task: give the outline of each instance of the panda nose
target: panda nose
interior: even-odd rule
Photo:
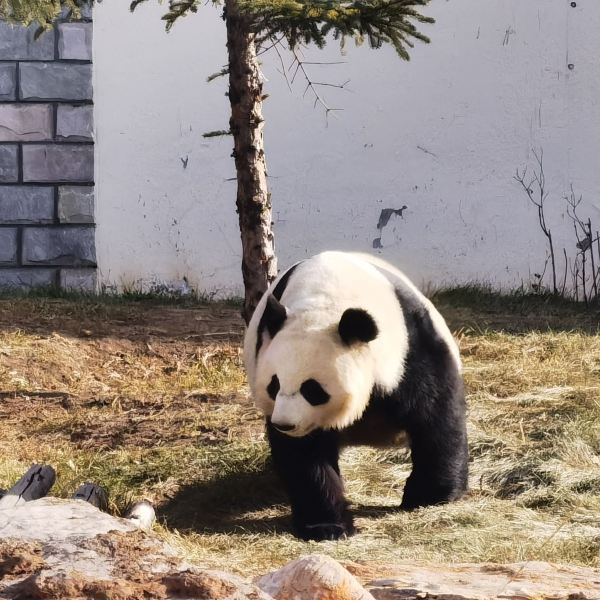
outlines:
[[[294,425],[286,424],[280,424],[272,422],[273,426],[278,430],[282,432],[288,432],[296,428]]]

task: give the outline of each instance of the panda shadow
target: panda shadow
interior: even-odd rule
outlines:
[[[207,534],[228,534],[237,533],[260,534],[272,534],[293,533],[288,497],[270,464],[266,464],[260,471],[232,473],[206,481],[196,482],[180,489],[171,499],[158,510],[158,517],[165,526],[171,529]],[[399,501],[398,505],[387,506],[350,503],[349,509],[354,518],[374,520],[393,514],[403,513]]]
[[[168,528],[207,534],[228,533],[278,533],[291,532],[291,518],[289,513],[288,500],[276,475],[269,464],[259,471],[231,473],[208,481],[195,482],[181,489],[165,504],[158,511],[158,517]]]

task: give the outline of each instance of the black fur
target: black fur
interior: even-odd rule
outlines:
[[[291,503],[293,524],[296,534],[304,540],[317,540],[336,539],[354,533],[353,523],[344,494],[343,483],[338,465],[339,451],[338,433],[331,431],[317,430],[304,437],[294,438],[280,432],[267,419],[267,430],[275,468],[287,489]]]
[[[345,310],[338,325],[338,332],[343,342],[347,345],[351,345],[357,342],[367,343],[375,339],[378,334],[378,329],[374,320],[368,312],[359,308],[353,308]]]
[[[257,357],[263,342],[263,333],[266,329],[272,339],[282,326],[285,321],[285,309],[279,302],[288,283],[289,279],[295,270],[301,264],[302,260],[288,269],[280,279],[273,289],[267,301],[267,305],[262,315],[257,328],[257,333],[255,354]]]
[[[331,397],[315,379],[310,379],[303,382],[300,387],[300,392],[309,403],[314,406],[322,405],[328,402]]]
[[[468,455],[465,416],[466,410],[462,380],[446,342],[437,332],[428,313],[414,293],[399,280],[384,272],[393,281],[408,329],[409,349],[403,378],[395,391],[385,394],[374,388],[368,405],[359,421],[342,431],[315,431],[303,438],[293,438],[277,431],[267,421],[267,428],[274,464],[286,487],[291,501],[293,523],[299,537],[312,540],[335,539],[353,533],[354,528],[345,498],[338,463],[339,449],[345,445],[393,443],[397,434],[408,433],[413,469],[406,482],[401,507],[406,510],[456,500],[466,491],[468,476]]]
[[[273,338],[282,327],[287,317],[287,313],[285,307],[271,294],[269,294],[266,304],[262,319],[271,338]]]
[[[277,395],[280,389],[280,383],[277,375],[273,375],[269,384],[266,390],[270,398],[275,401]]]

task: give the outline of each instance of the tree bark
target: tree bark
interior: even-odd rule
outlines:
[[[262,96],[262,83],[254,39],[248,18],[240,13],[236,0],[225,0],[225,16],[227,31],[227,44],[229,60],[229,96],[231,107],[230,129],[234,139],[234,156],[237,175],[237,204],[242,245],[242,271],[245,290],[245,297],[242,315],[247,324],[259,300],[271,281],[276,277],[277,267],[273,239],[271,201],[267,186],[267,177],[263,137]]]

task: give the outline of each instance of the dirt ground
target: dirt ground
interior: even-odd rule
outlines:
[[[400,559],[505,562],[536,559],[600,566],[600,312],[540,298],[502,298],[465,289],[438,295],[436,300],[460,342],[468,394],[471,467],[470,494],[461,502],[408,514],[397,511],[404,481],[411,467],[406,450],[350,449],[341,462],[360,533],[347,541],[307,545],[291,536],[286,498],[271,470],[262,417],[249,400],[241,359],[243,328],[237,305],[183,306],[100,299],[0,298],[0,487],[9,487],[32,462],[48,462],[58,470],[53,495],[68,497],[83,480],[97,481],[109,490],[112,512],[119,514],[131,500],[147,498],[157,505],[160,534],[191,560],[248,574],[262,572],[309,551],[324,551],[342,560],[392,563]]]

